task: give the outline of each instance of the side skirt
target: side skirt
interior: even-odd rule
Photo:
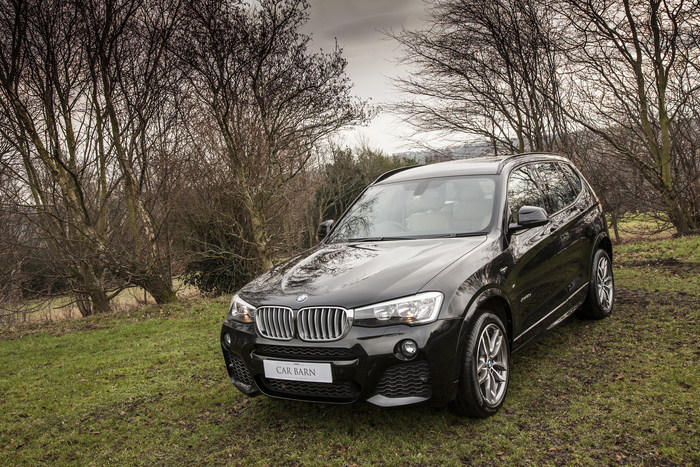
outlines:
[[[583,302],[585,298],[585,294],[579,298],[580,292],[587,290],[589,284],[587,281],[578,289],[564,302],[558,306],[532,326],[517,336],[513,341],[513,349],[510,353],[516,353],[524,348],[540,335],[552,329],[569,317]],[[527,334],[534,330],[537,326],[562,310],[563,309],[567,310],[561,316],[552,323],[545,329],[539,333],[535,334],[523,341],[522,340]]]

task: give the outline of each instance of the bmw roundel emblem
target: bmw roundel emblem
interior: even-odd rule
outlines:
[[[308,295],[306,294],[302,294],[298,296],[296,300],[297,302],[301,302],[305,301],[308,297]]]

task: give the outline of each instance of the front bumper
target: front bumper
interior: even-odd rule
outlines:
[[[375,328],[355,326],[340,340],[329,342],[304,342],[297,338],[287,341],[272,340],[261,337],[255,332],[255,325],[226,321],[221,329],[221,344],[230,379],[235,386],[250,397],[261,393],[270,397],[328,403],[349,403],[364,401],[386,407],[425,403],[441,405],[455,398],[459,369],[458,360],[458,344],[461,320],[449,319],[418,326],[396,325]],[[330,363],[333,382],[325,383],[273,379],[265,376],[264,363],[266,361],[317,363]],[[399,346],[406,338],[415,341],[418,349],[414,358],[406,359],[399,350]],[[229,345],[224,338],[227,333],[230,337]]]

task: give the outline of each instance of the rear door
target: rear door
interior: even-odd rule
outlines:
[[[548,206],[548,213],[550,217],[550,230],[558,236],[559,247],[558,258],[555,273],[561,279],[557,289],[552,297],[552,307],[564,302],[583,286],[587,273],[587,257],[588,243],[584,235],[584,228],[585,224],[584,211],[576,201],[579,193],[572,184],[564,170],[561,163],[557,162],[537,163],[538,172]],[[568,311],[562,308],[561,313]]]

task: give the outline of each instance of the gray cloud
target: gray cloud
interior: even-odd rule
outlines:
[[[343,55],[348,61],[347,74],[355,84],[354,93],[364,99],[371,98],[374,104],[381,104],[389,99],[387,77],[394,77],[401,73],[409,72],[404,68],[399,68],[392,62],[398,54],[397,43],[386,39],[380,31],[385,30],[415,29],[421,27],[425,9],[424,0],[310,0],[310,18],[302,32],[312,35],[314,47],[329,51],[335,46],[335,39],[343,51]],[[392,118],[386,114],[377,118],[370,127],[359,131],[388,152],[392,152],[401,142],[392,141],[390,135],[396,133],[396,128],[391,128]]]
[[[420,16],[424,10],[423,0],[352,0],[346,1],[324,0],[310,0],[310,20],[305,30],[312,33],[315,41],[320,42],[332,41],[337,37],[339,44],[346,44],[351,47],[379,41],[382,36],[377,30],[406,27],[415,27],[420,21]]]

